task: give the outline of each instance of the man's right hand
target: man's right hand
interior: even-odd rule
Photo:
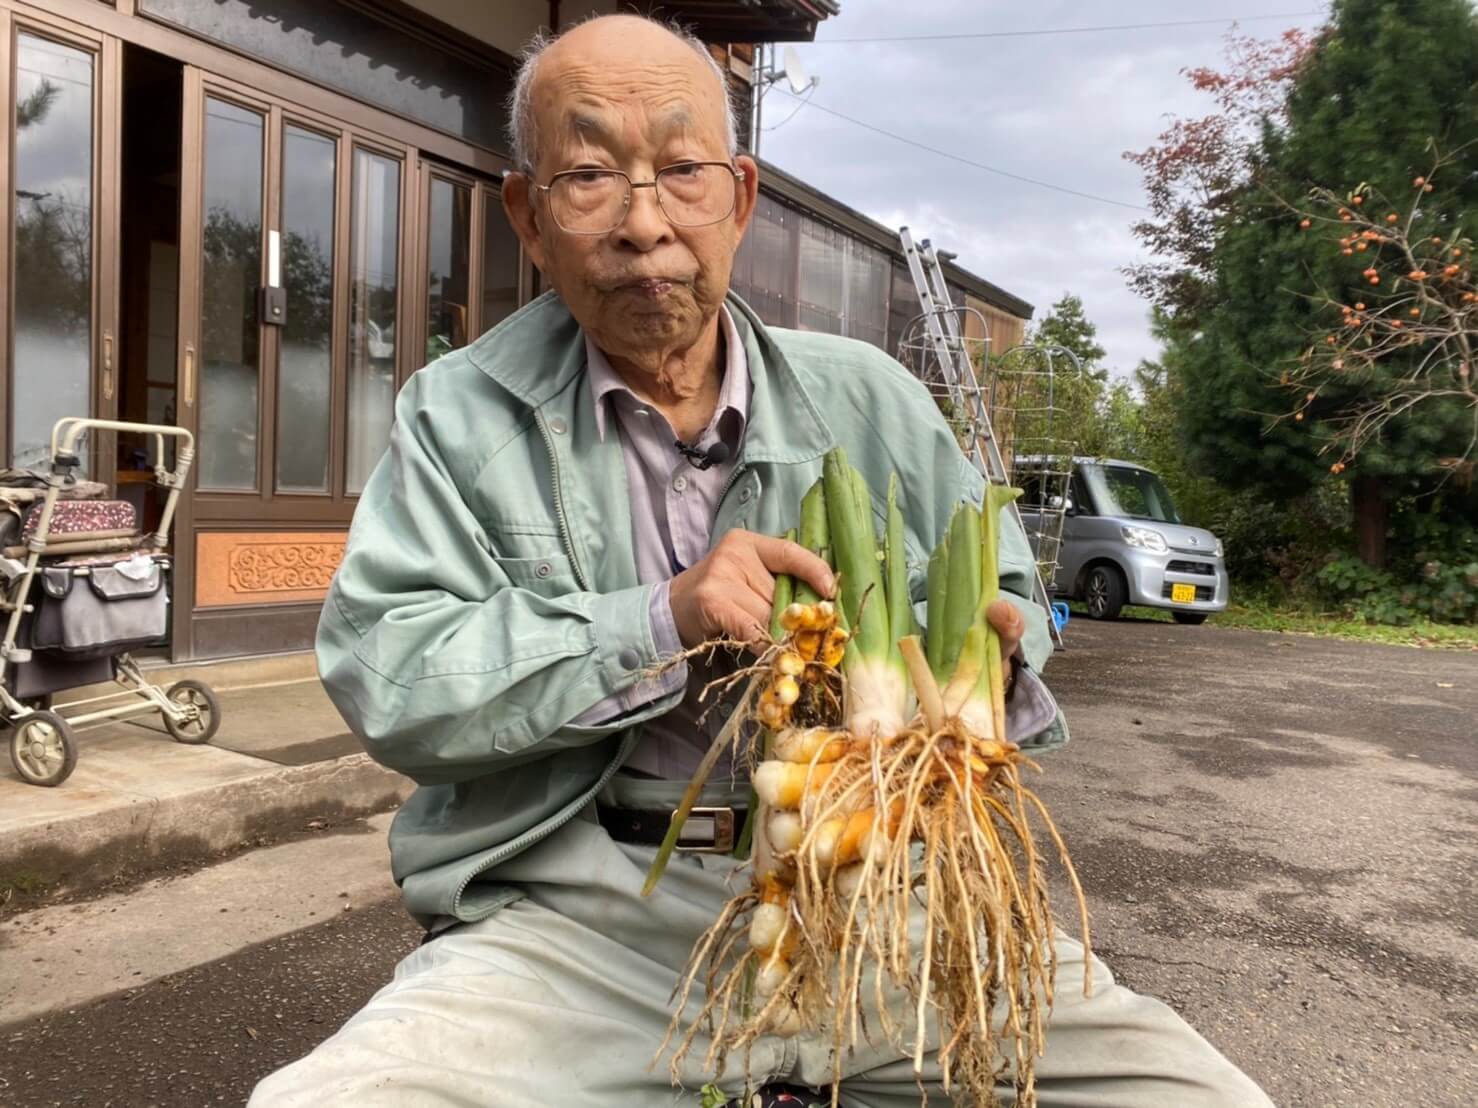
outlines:
[[[832,597],[836,583],[831,570],[821,558],[794,542],[741,530],[732,530],[699,562],[671,579],[670,603],[679,637],[686,648],[718,637],[751,643],[768,642],[775,574],[789,574],[807,583],[824,597]]]

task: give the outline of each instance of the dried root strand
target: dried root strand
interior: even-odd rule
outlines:
[[[695,980],[707,981],[703,1009],[678,1046],[674,1067],[701,1032],[714,1037],[708,1052],[715,1063],[765,1034],[821,1030],[833,1038],[837,1079],[850,1049],[881,1033],[923,1070],[928,1052],[927,1027],[941,1029],[934,1056],[947,1088],[986,1108],[998,1105],[997,1082],[1008,1081],[1021,1105],[1035,1104],[1035,1064],[1043,1049],[1055,980],[1054,925],[1041,856],[1033,836],[1044,829],[1071,878],[1086,936],[1086,906],[1061,840],[1040,799],[1022,783],[1021,767],[1032,764],[1009,743],[977,739],[954,720],[932,730],[921,717],[910,730],[884,741],[856,741],[832,731],[779,738],[811,760],[763,763],[759,770],[785,787],[765,785],[770,798],[794,809],[768,813],[768,843],[794,882],[780,893],[746,892],[732,902],[714,928],[729,937],[697,944],[681,992],[685,1002]],[[765,958],[771,967],[758,981]]]

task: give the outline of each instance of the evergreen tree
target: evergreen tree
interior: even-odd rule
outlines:
[[[1323,391],[1298,422],[1285,418],[1291,404],[1279,378],[1316,336],[1336,326],[1318,297],[1357,298],[1359,269],[1304,231],[1291,211],[1315,186],[1348,191],[1365,184],[1388,196],[1408,195],[1412,179],[1431,168],[1435,148],[1456,158],[1427,216],[1453,225],[1478,218],[1478,19],[1469,0],[1335,0],[1329,25],[1297,69],[1286,106],[1286,122],[1267,121],[1254,154],[1255,182],[1215,225],[1213,291],[1187,326],[1194,336],[1186,342],[1182,428],[1195,465],[1226,484],[1260,489],[1280,498],[1295,497],[1329,474],[1329,459],[1321,456],[1321,419],[1356,402],[1361,381]],[[1362,449],[1350,466],[1361,556],[1374,566],[1382,563],[1389,502],[1437,483],[1437,459],[1465,450],[1473,416],[1456,400],[1431,406],[1387,424],[1380,440]],[[1400,374],[1404,368],[1400,355],[1384,365],[1384,373]]]

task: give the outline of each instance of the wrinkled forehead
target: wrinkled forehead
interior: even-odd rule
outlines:
[[[684,47],[687,57],[617,62],[566,58],[548,59],[556,64],[539,71],[533,99],[542,157],[593,148],[615,155],[659,153],[675,145],[683,146],[685,156],[726,157],[728,153],[722,87],[702,61]]]

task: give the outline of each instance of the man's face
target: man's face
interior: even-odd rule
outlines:
[[[561,228],[553,216],[549,193],[514,179],[509,184],[508,210],[530,255],[598,346],[609,354],[655,368],[672,352],[689,348],[712,321],[728,288],[733,258],[753,209],[757,173],[750,158],[736,163],[746,176],[738,185],[734,212],[716,224],[698,227],[675,226],[661,210],[653,188],[635,188],[621,222],[606,234],[577,234]],[[537,142],[536,183],[549,184],[556,173],[579,168],[623,170],[633,182],[649,182],[665,167],[689,161],[729,161],[721,89],[713,74],[688,46],[656,27],[633,20],[611,18],[579,28],[551,47],[540,63],[532,92]]]

